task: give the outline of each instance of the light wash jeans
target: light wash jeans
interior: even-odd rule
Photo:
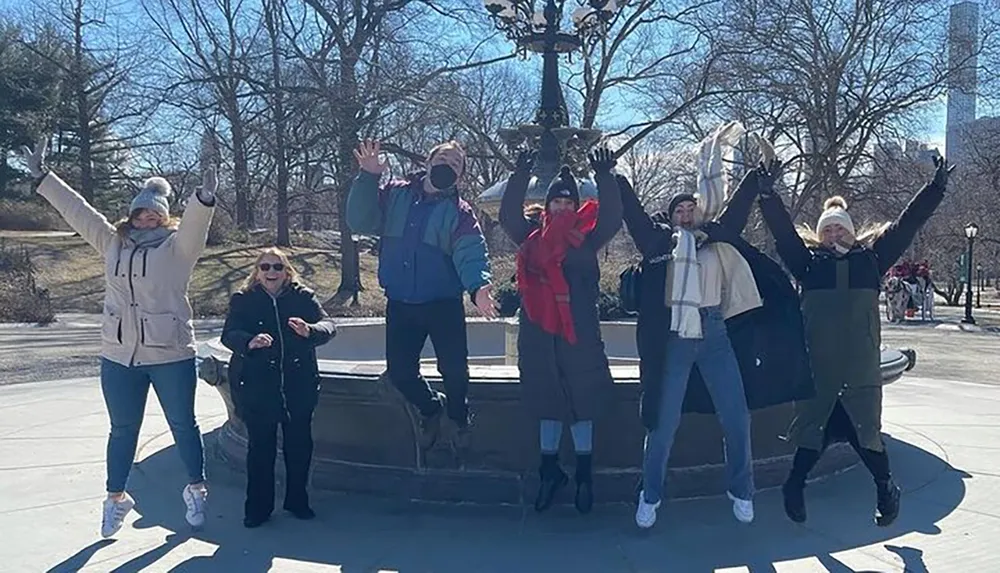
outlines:
[[[683,339],[673,332],[667,335],[665,368],[657,429],[647,432],[644,449],[643,472],[644,501],[654,504],[662,499],[667,464],[674,437],[682,416],[682,407],[692,367],[697,365],[709,391],[724,433],[725,454],[729,492],[736,498],[750,501],[754,494],[749,414],[741,375],[720,307],[701,308],[703,339]]]
[[[102,391],[110,417],[111,429],[107,446],[107,480],[106,487],[108,492],[124,492],[135,454],[146,405],[149,386],[153,386],[173,437],[179,454],[186,468],[190,485],[204,481],[204,461],[202,437],[196,421],[194,411],[197,376],[194,358],[160,365],[127,367],[102,358],[100,375]]]
[[[542,454],[553,454],[558,452],[563,426],[562,421],[542,419],[540,423],[540,448]],[[593,422],[589,420],[581,420],[570,425],[571,435],[573,439],[575,454],[588,454],[592,453],[593,431]]]

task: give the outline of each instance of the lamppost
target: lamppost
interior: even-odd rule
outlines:
[[[502,130],[497,133],[511,151],[522,145],[538,152],[526,199],[539,200],[543,198],[549,184],[558,172],[566,156],[583,154],[601,138],[602,131],[570,127],[568,112],[559,78],[559,57],[563,54],[570,54],[598,40],[605,35],[619,13],[616,0],[575,0],[579,6],[571,14],[572,32],[565,32],[562,28],[564,10],[567,0],[484,0],[484,4],[496,27],[516,44],[516,50],[525,55],[529,52],[540,53],[544,59],[539,107],[532,123]],[[499,200],[506,188],[506,179],[485,190],[479,198],[484,201]],[[583,184],[580,190],[583,196],[595,194],[594,186]]]
[[[965,232],[968,242],[966,273],[966,288],[965,311],[965,316],[962,321],[962,323],[975,325],[975,321],[972,315],[972,289],[971,285],[973,265],[972,263],[973,253],[973,246],[975,238],[978,232],[978,226],[974,223],[970,223],[965,227]]]
[[[976,299],[975,308],[981,308],[981,294],[983,286],[983,268],[980,262],[976,264],[977,286]]]

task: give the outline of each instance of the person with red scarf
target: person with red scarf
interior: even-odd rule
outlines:
[[[575,507],[582,513],[590,512],[593,502],[591,458],[594,421],[613,383],[601,333],[598,309],[600,271],[598,253],[622,227],[622,199],[612,170],[615,164],[614,154],[604,147],[593,152],[589,158],[598,192],[598,201],[589,200],[581,204],[577,182],[565,165],[548,189],[542,214],[536,218],[527,218],[524,203],[534,161],[532,152],[521,152],[504,194],[499,216],[501,226],[518,246],[516,279],[521,300],[518,341],[518,363],[523,399],[540,420],[540,486],[534,506],[538,512],[550,507],[558,491],[568,483],[568,475],[559,467],[558,452],[563,426],[569,424],[576,454],[576,484]]]

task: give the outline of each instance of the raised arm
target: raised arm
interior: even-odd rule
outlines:
[[[69,226],[75,231],[103,257],[108,247],[115,234],[115,229],[102,214],[95,209],[78,193],[70,187],[54,173],[49,172],[38,187],[37,192],[49,202],[60,214]]]
[[[873,243],[872,247],[877,256],[880,274],[887,272],[911,244],[917,233],[932,215],[944,197],[949,173],[954,167],[947,167],[946,160],[935,158],[937,169],[934,179],[913,197],[899,217]]]
[[[626,228],[637,248],[645,256],[651,256],[657,254],[653,252],[656,247],[659,232],[651,217],[646,213],[634,189],[625,176],[621,175],[615,175],[617,186],[621,194],[621,201],[623,218]]]
[[[383,224],[382,197],[383,192],[378,188],[379,176],[362,170],[355,179],[350,189],[346,204],[346,216],[348,225],[354,233],[372,236],[381,235]]]
[[[383,197],[378,185],[381,175],[386,167],[386,163],[379,160],[379,142],[362,142],[354,154],[361,168],[350,189],[346,203],[346,217],[348,225],[354,233],[375,236],[381,235],[383,224]]]
[[[741,235],[747,223],[754,200],[759,190],[759,171],[755,169],[747,172],[730,198],[723,212],[716,221],[726,232],[736,236]]]
[[[587,237],[587,241],[594,250],[600,249],[618,233],[622,226],[622,199],[616,178],[611,171],[615,164],[614,154],[608,148],[602,148],[594,151],[590,156],[591,167],[594,171],[594,178],[598,191],[598,214],[595,227]]]
[[[805,277],[806,271],[812,257],[811,253],[795,230],[792,220],[780,197],[774,192],[762,192],[759,199],[759,203],[764,220],[775,240],[778,253],[791,273],[800,281]]]
[[[520,245],[534,229],[534,225],[524,217],[523,206],[531,175],[530,173],[535,159],[533,152],[523,150],[518,156],[515,165],[515,169],[508,181],[501,200],[499,215],[499,223],[506,233],[516,244]]]
[[[95,209],[78,193],[45,167],[45,160],[48,137],[44,137],[38,142],[33,150],[25,146],[20,149],[20,154],[36,184],[37,192],[47,200],[76,232],[103,257],[115,234],[115,230],[105,217]]]
[[[203,186],[189,199],[180,223],[174,245],[177,253],[183,258],[193,265],[204,250],[216,203],[215,194],[218,185],[214,169],[209,167],[203,177]]]

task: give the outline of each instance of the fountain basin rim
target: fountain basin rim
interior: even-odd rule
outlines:
[[[318,363],[321,379],[341,378],[370,379],[376,382],[385,371],[384,361],[360,361],[319,359]],[[469,364],[470,383],[477,384],[487,383],[518,384],[520,375],[517,365],[491,365]],[[912,367],[911,360],[903,351],[892,349],[882,350],[881,365],[883,384],[893,383]],[[198,353],[199,362],[210,359],[227,366],[232,353],[229,349],[222,345],[218,337],[199,344]],[[626,365],[611,365],[610,370],[616,383],[639,383],[639,367],[637,363]],[[440,381],[441,377],[434,366],[423,362],[420,367],[421,375],[431,381]]]

